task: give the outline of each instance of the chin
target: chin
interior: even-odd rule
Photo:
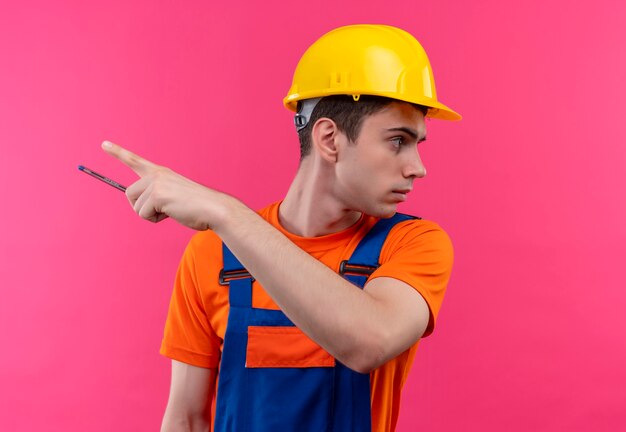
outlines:
[[[368,215],[383,219],[391,218],[396,214],[397,210],[397,204],[381,204],[381,205],[367,209],[365,212]]]

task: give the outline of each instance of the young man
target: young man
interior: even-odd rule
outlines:
[[[426,138],[425,117],[453,120],[461,117],[437,101],[431,67],[423,49],[409,33],[389,26],[360,25],[338,28],[316,41],[300,59],[285,106],[297,112],[295,121],[301,144],[301,164],[285,198],[256,213],[231,196],[205,187],[105,141],[103,148],[136,171],[141,179],[127,189],[127,196],[137,214],[156,223],[168,216],[198,231],[189,244],[179,267],[161,352],[172,359],[171,389],[162,431],[371,431],[394,431],[397,419],[401,392],[420,338],[432,332],[452,266],[452,247],[446,234],[435,223],[396,214],[397,204],[406,200],[415,180],[427,175],[416,148]]]

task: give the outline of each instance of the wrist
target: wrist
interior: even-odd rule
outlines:
[[[225,193],[215,191],[211,191],[213,195],[205,201],[207,205],[204,214],[206,214],[208,219],[206,222],[207,227],[215,232],[219,235],[227,229],[228,224],[232,222],[241,208],[245,208],[245,206],[237,199]]]

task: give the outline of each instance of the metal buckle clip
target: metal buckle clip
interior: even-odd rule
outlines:
[[[349,264],[347,259],[340,263],[339,272],[340,275],[349,274],[353,275],[370,276],[378,267],[356,264]]]
[[[255,280],[247,270],[243,269],[234,270],[226,271],[222,268],[219,274],[219,285],[228,286],[231,280],[236,280],[241,279],[250,278],[253,283]]]

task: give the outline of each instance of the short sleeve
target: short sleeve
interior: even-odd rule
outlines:
[[[196,366],[208,368],[218,368],[220,356],[220,340],[213,329],[204,306],[196,272],[195,248],[193,239],[188,245],[183,255],[178,268],[171,298],[160,351],[161,354],[172,359]]]
[[[453,248],[449,235],[434,222],[417,220],[400,223],[392,229],[382,250],[380,259],[381,265],[369,278],[388,277],[403,281],[418,291],[426,301],[430,311],[429,323],[423,337],[428,336],[433,332],[438,314],[441,307],[451,273],[453,261]]]

